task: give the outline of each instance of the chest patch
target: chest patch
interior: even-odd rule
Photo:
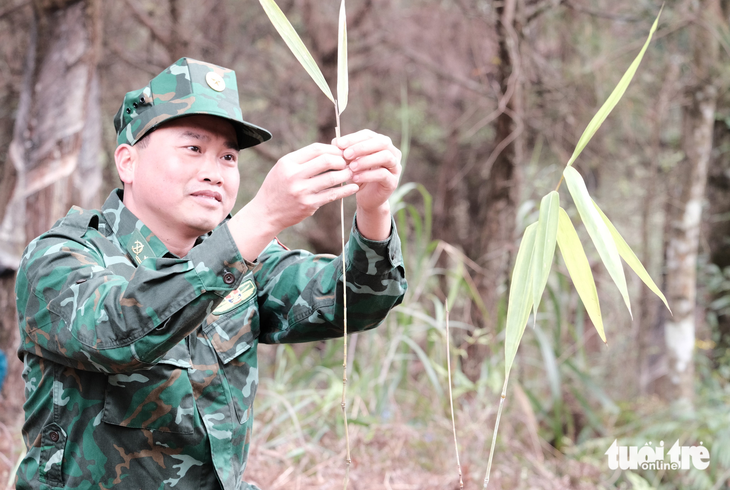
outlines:
[[[219,316],[232,310],[242,305],[255,294],[256,290],[255,285],[251,278],[243,283],[235,290],[228,294],[213,312],[214,315]]]

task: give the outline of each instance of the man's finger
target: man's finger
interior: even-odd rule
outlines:
[[[376,169],[359,172],[352,176],[352,181],[360,185],[370,183],[379,183],[387,186],[392,184],[394,189],[397,182],[395,175],[382,167]]]
[[[400,153],[394,146],[389,138],[378,134],[376,137],[366,139],[345,147],[343,151],[344,158],[350,161],[368,155],[383,151],[387,151],[393,154],[394,158],[400,158]]]
[[[281,159],[287,162],[301,164],[305,164],[322,155],[327,155],[342,156],[342,150],[334,146],[321,143],[314,143],[288,154]]]
[[[328,171],[336,171],[345,169],[348,166],[341,154],[328,154],[319,155],[307,162],[297,167],[297,174],[302,178],[308,179]]]
[[[346,184],[348,185],[332,187],[321,191],[313,196],[314,202],[313,204],[318,208],[329,203],[355,194],[359,190],[359,186],[356,184]]]
[[[343,170],[326,172],[316,176],[307,179],[307,185],[312,192],[317,193],[329,188],[331,188],[347,182],[352,179],[352,173],[348,168]]]
[[[348,134],[332,140],[332,145],[336,146],[342,149],[344,149],[357,143],[376,137],[381,135],[368,129],[364,129],[356,132]]]
[[[397,173],[400,162],[390,151],[384,150],[376,153],[363,156],[353,161],[349,166],[352,171],[356,172],[378,168],[385,168],[393,173]]]

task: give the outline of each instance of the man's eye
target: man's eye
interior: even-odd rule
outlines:
[[[192,145],[191,146],[187,146],[187,149],[191,149],[189,150],[196,152],[200,152],[200,147]]]
[[[227,161],[235,162],[236,160],[235,156],[231,154],[228,154],[223,156],[223,158]]]

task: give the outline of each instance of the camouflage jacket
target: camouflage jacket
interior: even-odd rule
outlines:
[[[301,342],[342,336],[342,259],[289,250],[273,240],[253,264],[242,259],[225,223],[199,241],[183,259],[170,254],[161,241],[122,204],[120,191],[114,191],[100,211],[74,208],[49,231],[30,243],[23,255],[16,286],[26,398],[23,434],[28,451],[18,470],[16,488],[121,489],[255,489],[243,481],[253,420],[252,406],[258,383],[257,343]],[[394,228],[390,240],[376,243],[361,237],[354,226],[346,249],[348,289],[348,328],[353,332],[374,328],[402,298],[406,288],[399,240]]]

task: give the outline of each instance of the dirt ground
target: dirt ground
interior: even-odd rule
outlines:
[[[448,445],[442,448],[425,448],[410,442],[422,439],[414,429],[405,425],[393,425],[384,427],[367,441],[356,435],[352,441],[353,462],[350,471],[348,488],[352,490],[384,489],[389,490],[460,490],[459,477],[452,446]],[[345,472],[344,451],[335,452],[327,447],[341,447],[342,443],[333,439],[322,440],[318,445],[307,446],[303,454],[296,458],[288,457],[288,448],[274,451],[253,445],[245,478],[265,490],[329,490],[342,489]],[[503,489],[560,490],[566,489],[587,490],[596,488],[601,475],[598,469],[574,461],[546,462],[533,459],[526,465],[522,459],[525,453],[524,448],[515,447],[514,450],[501,453],[493,471],[489,488],[497,490]],[[10,422],[4,410],[0,427],[0,490],[12,490],[14,480],[9,473],[21,455],[20,418]],[[482,489],[486,458],[474,458],[467,454],[462,456],[463,489]],[[428,461],[428,453],[441,455]],[[555,474],[559,465],[561,474]]]
[[[453,445],[433,449],[439,456],[430,461],[424,460],[424,450],[408,442],[419,437],[411,428],[404,426],[390,426],[368,441],[353,440],[353,459],[348,488],[354,490],[382,489],[391,490],[460,490],[459,475],[454,455]],[[247,479],[265,490],[289,489],[296,490],[329,490],[342,489],[345,471],[344,450],[336,454],[309,454],[298,463],[294,464],[280,453],[254,447],[247,471]],[[557,461],[547,463],[534,459],[527,464],[521,460],[526,450],[515,446],[514,450],[501,453],[492,471],[489,488],[498,490],[503,489],[559,490],[568,489],[588,490],[598,488],[594,482],[599,481],[601,476],[597,468],[572,461],[563,461],[561,475],[555,473]],[[482,489],[487,457],[481,454],[476,457],[462,455],[463,489]]]
[[[355,490],[379,489],[392,490],[460,490],[459,479],[450,427],[417,427],[401,422],[366,428],[351,426],[352,465],[350,469],[348,489]],[[295,441],[273,449],[266,448],[265,442],[254,438],[245,479],[256,484],[263,490],[317,490],[342,489],[346,466],[343,440],[329,433],[315,444],[305,441]],[[598,488],[603,473],[596,467],[570,460],[564,460],[554,453],[547,459],[542,453],[549,454],[549,448],[540,450],[522,445],[519,435],[507,425],[500,432],[504,445],[496,455],[489,488],[495,490],[505,489],[558,490],[568,489],[585,490]],[[20,374],[21,365],[18,361],[10,366],[15,375],[8,376],[0,400],[0,490],[11,490],[14,486],[13,469],[24,453],[20,434],[22,423],[23,383]],[[466,437],[460,443],[462,478],[465,489],[481,489],[487,460],[484,436]],[[475,419],[465,432],[491,434],[493,421]],[[254,434],[264,432],[262,423]]]

